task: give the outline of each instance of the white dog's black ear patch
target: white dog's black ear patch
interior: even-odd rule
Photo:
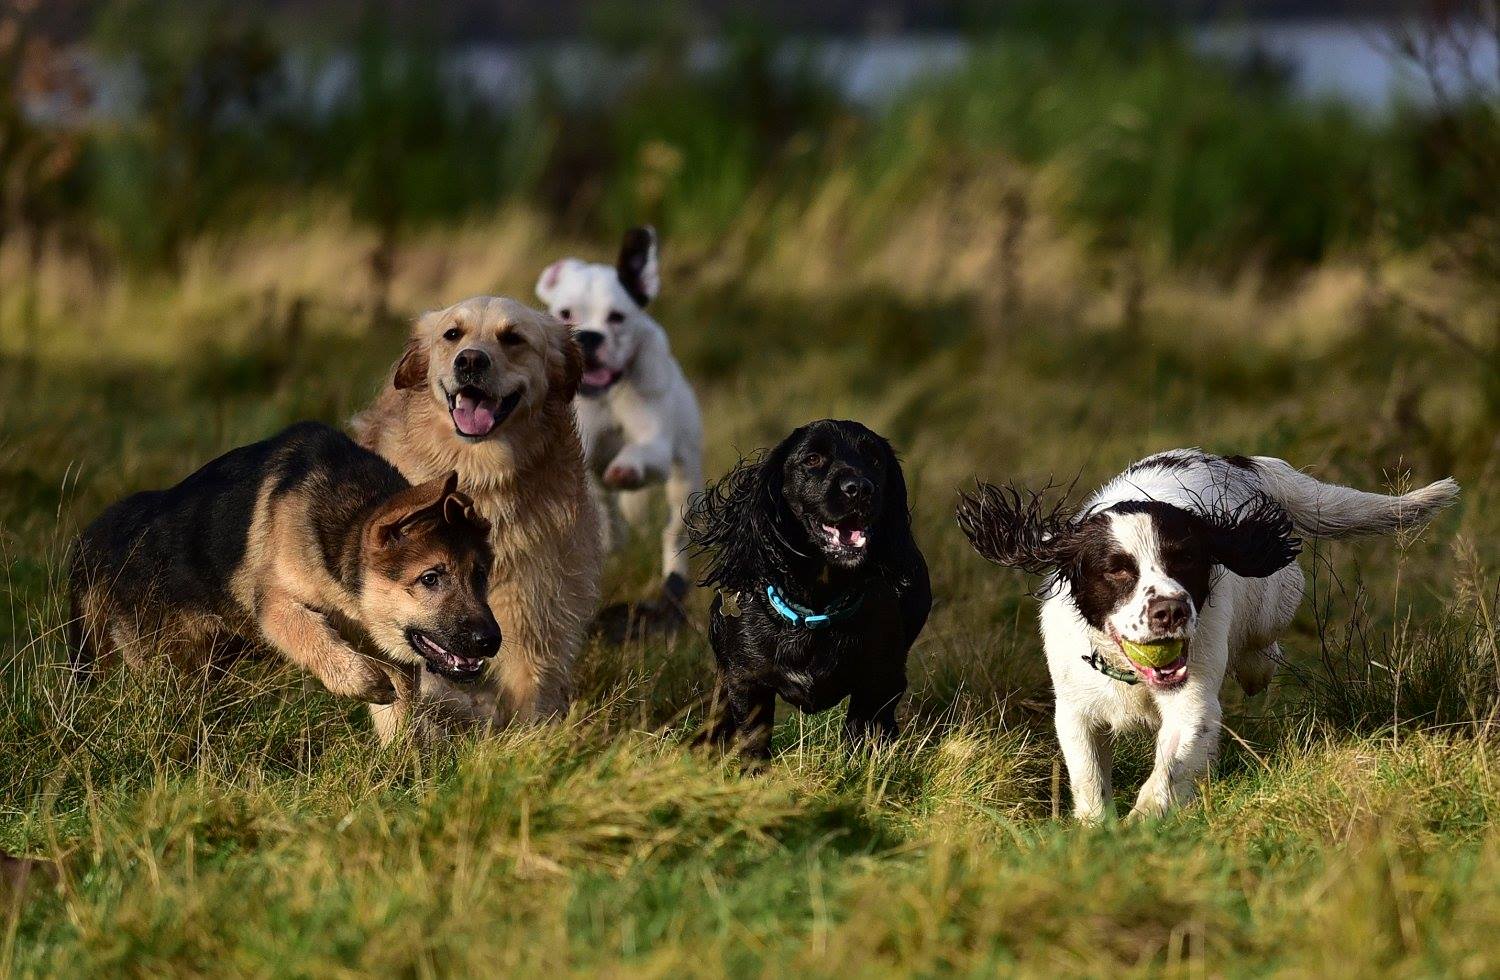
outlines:
[[[617,263],[617,274],[622,287],[640,307],[645,308],[658,294],[660,286],[657,240],[655,229],[648,225],[631,229],[625,234]]]
[[[1215,561],[1237,575],[1249,578],[1262,578],[1273,574],[1294,561],[1301,550],[1302,542],[1296,534],[1290,517],[1282,506],[1263,494],[1256,494],[1236,508],[1211,512],[1203,518],[1210,531],[1210,549]]]

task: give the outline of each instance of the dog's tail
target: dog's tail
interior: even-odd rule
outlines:
[[[1459,484],[1450,477],[1401,495],[1382,495],[1322,482],[1296,469],[1283,460],[1271,457],[1253,457],[1252,461],[1267,493],[1285,508],[1298,532],[1309,537],[1332,538],[1392,533],[1424,524],[1439,511],[1455,502],[1460,492]]]

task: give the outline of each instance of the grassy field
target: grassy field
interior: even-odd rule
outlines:
[[[633,976],[933,973],[1487,975],[1500,971],[1500,749],[1490,733],[1496,703],[1500,446],[1488,397],[1494,368],[1472,353],[1496,315],[1493,298],[1417,255],[1378,264],[1326,262],[1287,283],[1158,276],[1128,317],[1129,288],[1099,273],[1082,245],[1038,216],[1008,240],[994,230],[1021,173],[965,179],[902,203],[899,227],[861,231],[867,200],[854,177],[828,180],[795,216],[746,215],[744,226],[781,232],[667,240],[661,317],[706,406],[709,473],[813,416],[857,417],[890,436],[903,454],[937,600],[913,659],[903,738],[888,750],[849,757],[837,742],[837,712],[810,720],[783,713],[773,765],[756,777],[687,746],[711,672],[699,595],[692,629],[672,643],[587,649],[568,723],[418,753],[376,750],[363,713],[269,663],[207,688],[166,673],[116,677],[84,696],[67,688],[59,574],[70,534],[117,495],[174,481],[217,453],[307,416],[340,423],[369,399],[399,347],[401,323],[370,328],[362,267],[370,235],[326,207],[196,243],[178,273],[94,280],[83,265],[54,257],[32,275],[15,249],[0,255],[0,547],[5,569],[0,634],[0,848],[57,862],[59,881],[6,898],[0,971],[26,975],[612,974]],[[1083,829],[1068,823],[1028,582],[974,556],[951,520],[956,489],[975,477],[1097,482],[1151,450],[1183,446],[1281,455],[1325,478],[1376,489],[1453,473],[1466,488],[1462,505],[1413,538],[1318,548],[1302,559],[1316,585],[1284,646],[1294,666],[1258,704],[1229,693],[1224,751],[1200,803],[1158,824]],[[406,247],[390,297],[400,314],[490,290],[528,298],[537,269],[561,252],[604,257],[612,243],[558,240],[521,208],[415,237]],[[614,599],[644,592],[656,576],[654,535],[643,535],[612,562],[605,590]],[[1135,737],[1116,761],[1123,799],[1149,768],[1149,743]],[[1458,338],[1428,329],[1408,308],[1414,297]]]

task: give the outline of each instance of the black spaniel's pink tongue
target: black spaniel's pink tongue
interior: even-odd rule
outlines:
[[[479,399],[461,391],[455,396],[451,413],[455,425],[462,434],[473,437],[481,437],[490,433],[496,424],[495,413],[496,403],[489,399]]]
[[[866,530],[861,527],[846,528],[824,524],[821,528],[829,538],[831,543],[847,547],[864,548],[867,541]]]

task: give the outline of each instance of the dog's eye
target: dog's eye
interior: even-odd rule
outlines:
[[[563,308],[558,311],[557,315],[561,320],[568,321],[572,320],[572,312],[570,308]]]
[[[451,327],[443,333],[443,338],[448,341],[456,341],[462,337],[462,330],[457,327]]]
[[[810,453],[801,458],[803,466],[811,469],[821,467],[824,463],[824,457],[816,453]]]
[[[1128,566],[1121,564],[1113,564],[1105,569],[1105,577],[1113,581],[1123,581],[1129,578],[1133,575],[1133,570]]]
[[[429,569],[420,576],[418,581],[425,587],[429,589],[435,589],[442,582],[442,572],[437,569]]]
[[[625,320],[625,316],[622,312],[615,310],[611,310],[606,317],[607,322],[611,324],[617,324],[621,323]]]
[[[525,337],[514,331],[508,331],[499,335],[499,340],[502,345],[508,347],[513,347],[525,344]]]

